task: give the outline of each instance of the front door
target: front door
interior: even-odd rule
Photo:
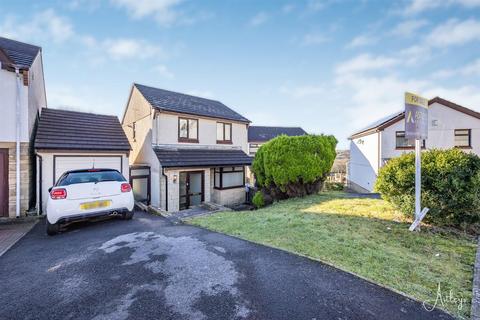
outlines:
[[[8,217],[9,214],[8,209],[8,194],[9,196],[8,187],[8,167],[9,169],[8,162],[8,149],[0,149],[0,216],[4,216]]]
[[[180,204],[180,210],[188,209],[189,208],[201,204],[204,200],[204,171],[189,171],[187,172],[180,172],[179,184],[180,192],[179,202]]]

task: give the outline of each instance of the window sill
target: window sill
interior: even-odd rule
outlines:
[[[396,147],[395,150],[413,150],[416,148],[413,146],[411,147]],[[422,146],[421,149],[423,150],[427,148]]]
[[[183,138],[179,138],[178,141],[180,143],[199,143],[199,140],[197,139],[191,139]]]
[[[217,140],[216,143],[219,144],[232,144],[232,141],[221,140]]]
[[[472,149],[472,146],[456,146],[453,148],[464,149]]]

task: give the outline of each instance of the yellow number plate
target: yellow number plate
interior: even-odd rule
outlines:
[[[108,207],[111,203],[111,201],[109,200],[102,200],[104,201],[100,201],[88,202],[80,204],[80,209],[83,210],[88,210],[97,208]]]

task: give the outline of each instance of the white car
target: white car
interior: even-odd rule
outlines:
[[[125,219],[130,219],[133,217],[134,199],[132,189],[130,185],[119,171],[112,169],[85,169],[68,171],[63,174],[49,191],[50,195],[47,202],[46,213],[46,224],[47,234],[53,235],[59,232],[61,223],[63,224],[95,217],[114,215],[120,215]]]

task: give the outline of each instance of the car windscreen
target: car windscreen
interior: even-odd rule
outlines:
[[[72,184],[87,183],[94,183],[110,181],[116,181],[121,182],[126,181],[124,177],[116,170],[109,170],[95,171],[90,171],[70,172],[63,175],[59,180],[56,185],[59,186],[67,186]]]

